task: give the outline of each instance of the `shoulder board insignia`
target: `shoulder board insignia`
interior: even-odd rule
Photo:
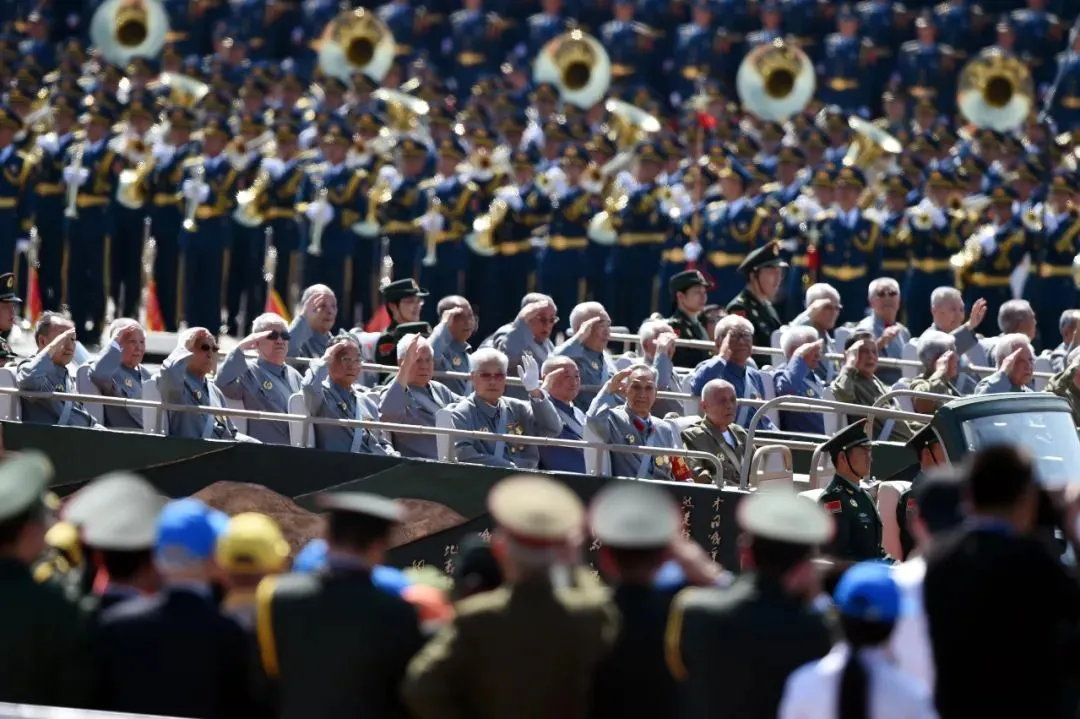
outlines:
[[[201,162],[202,155],[198,155],[196,156],[190,156],[183,159],[182,166],[186,168],[195,166]]]
[[[470,180],[465,182],[464,187],[468,190],[472,192],[479,192],[481,187],[475,182]]]
[[[842,503],[838,500],[833,501],[825,502],[823,506],[826,511],[832,513],[836,514],[842,512]]]
[[[734,309],[729,309],[728,314],[734,315],[746,318],[746,310],[742,308],[736,308]]]
[[[909,497],[906,503],[906,510],[909,512],[917,510],[917,500],[913,497]]]
[[[327,166],[325,162],[318,162],[306,166],[304,169],[308,174],[315,175],[320,174],[325,171]]]
[[[394,343],[390,342],[378,345],[377,352],[381,355],[387,355],[395,351],[396,347]]]

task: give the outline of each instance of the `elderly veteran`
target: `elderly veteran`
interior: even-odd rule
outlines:
[[[1068,401],[1071,408],[1076,426],[1080,428],[1080,352],[1074,352],[1071,360],[1066,369],[1054,375],[1048,382],[1045,390],[1064,398]]]
[[[505,397],[507,368],[509,361],[505,354],[492,348],[481,348],[471,355],[471,381],[475,389],[472,393],[449,407],[454,427],[462,430],[548,437],[556,437],[562,431],[562,421],[551,400],[541,386],[539,364],[527,354],[522,356],[518,374],[529,397],[527,401]],[[502,439],[493,441],[458,437],[454,444],[458,461],[491,466],[536,469],[539,457],[536,445],[513,445]],[[557,368],[552,374],[562,372]]]
[[[644,364],[637,364],[614,373],[603,390],[593,401],[586,414],[588,426],[605,443],[615,445],[639,445],[658,448],[683,449],[682,440],[670,425],[651,414],[656,398],[656,370]],[[636,454],[625,452],[610,452],[611,475],[664,480],[689,479],[689,471],[679,471],[686,463],[665,455]],[[676,473],[686,476],[676,477]]]
[[[285,320],[276,314],[266,312],[254,320],[251,334],[245,338],[229,353],[219,369],[215,381],[222,394],[231,399],[243,401],[244,409],[287,414],[289,396],[300,391],[302,377],[297,370],[286,364],[290,335]],[[248,434],[264,443],[286,445],[290,443],[288,423],[252,419],[248,420]],[[244,351],[255,349],[259,357],[255,359],[245,358]]]
[[[816,371],[820,366],[826,339],[822,338],[818,330],[810,326],[794,326],[786,330],[782,336],[781,345],[787,361],[776,369],[774,374],[775,394],[781,396],[806,397],[820,399],[824,397],[824,388]],[[788,410],[779,412],[781,429],[785,431],[825,434],[824,416],[819,412],[801,412]]]
[[[333,291],[326,285],[316,284],[305,289],[301,297],[301,310],[293,321],[289,328],[289,357],[306,357],[317,358],[323,356],[333,336],[332,332],[338,315],[337,299]]]
[[[1001,336],[997,339],[994,350],[997,371],[981,380],[974,390],[974,395],[1014,392],[1030,392],[1034,369],[1034,353],[1028,334],[1014,333]]]
[[[717,324],[714,338],[717,348],[717,356],[697,366],[690,377],[689,385],[691,393],[699,397],[705,384],[712,379],[723,379],[734,385],[738,398],[760,400],[765,396],[765,378],[750,362],[754,327],[750,321],[740,316],[728,315]],[[755,414],[756,407],[744,406],[739,409],[736,421],[740,426],[747,427]],[[768,417],[763,417],[759,425],[766,429],[776,429]]]
[[[361,349],[353,336],[345,334],[334,337],[321,360],[312,362],[301,383],[301,390],[310,416],[343,420],[375,420],[378,416],[378,409],[372,397],[357,390],[354,386],[360,374],[361,363]],[[397,451],[382,439],[380,435],[365,428],[333,424],[313,423],[316,447],[333,451],[381,455],[398,456]]]
[[[69,373],[69,366],[74,356],[76,331],[72,322],[56,313],[46,312],[39,319],[35,328],[35,336],[38,352],[34,357],[19,366],[17,372],[17,385],[20,390],[35,392],[74,392],[74,383]],[[80,402],[70,400],[22,398],[22,420],[27,423],[48,424],[63,426],[90,427],[100,426]]]
[[[434,427],[436,412],[462,399],[441,383],[432,379],[434,368],[434,354],[432,345],[428,340],[417,334],[408,334],[397,342],[398,372],[379,399],[379,417],[383,422]],[[396,449],[405,457],[438,459],[435,436],[403,433],[392,433],[392,440]]]
[[[110,341],[101,354],[90,363],[90,380],[103,396],[137,399],[141,397],[143,383],[151,378],[151,374],[141,363],[145,354],[146,344],[145,332],[135,319],[123,318],[114,320],[108,331]],[[111,428],[142,428],[142,409],[104,405],[104,424]]]
[[[792,321],[792,326],[808,326],[814,328],[823,343],[823,354],[836,353],[836,347],[833,335],[842,307],[839,293],[833,286],[826,283],[816,283],[807,288],[805,295],[806,310]],[[814,373],[824,382],[831,382],[838,370],[837,362],[821,359]]]
[[[904,348],[911,338],[911,332],[904,326],[896,321],[900,306],[900,287],[895,279],[888,277],[879,277],[870,283],[868,291],[868,300],[872,314],[862,319],[854,329],[869,331],[873,336],[877,344],[879,357],[885,357],[893,359],[903,359]],[[892,385],[902,377],[902,370],[898,367],[878,366],[877,375],[885,385]]]
[[[747,448],[747,431],[734,423],[737,408],[735,389],[728,381],[717,379],[707,383],[702,391],[701,406],[702,419],[683,429],[681,435],[687,449],[706,452],[717,456],[721,463],[722,475],[717,478],[715,467],[710,463],[691,458],[689,462],[695,483],[714,483],[721,486],[725,483],[738,484],[740,480],[741,463]]]
[[[158,387],[163,403],[171,404],[221,408],[226,408],[225,397],[214,381],[208,378],[216,369],[218,346],[215,338],[206,328],[196,327],[184,331],[179,335],[177,348],[163,361],[158,377]],[[168,434],[175,437],[211,439],[245,439],[227,416],[193,412],[168,411]]]
[[[480,347],[492,347],[504,353],[508,358],[510,368],[515,369],[520,363],[523,355],[528,354],[540,365],[554,349],[550,336],[559,320],[557,307],[550,296],[539,293],[528,293],[522,300],[520,311],[512,323],[502,326],[489,338],[482,343]]]
[[[942,404],[962,394],[955,383],[968,379],[959,373],[959,356],[956,350],[956,341],[953,335],[929,329],[919,339],[917,345],[918,357],[924,369],[922,374],[910,383],[909,390],[944,395],[941,401],[918,398],[912,398],[913,409],[917,412],[931,414]]]
[[[557,438],[562,439],[583,440],[583,427],[586,423],[586,414],[573,403],[580,391],[581,379],[577,364],[568,356],[551,356],[544,363],[540,370],[544,379],[543,388],[548,394],[562,422],[562,429]],[[585,467],[583,449],[545,445],[539,447],[539,469],[585,474]]]
[[[615,371],[615,363],[605,351],[611,332],[611,320],[603,305],[597,302],[585,302],[574,307],[570,316],[570,328],[571,336],[563,343],[554,349],[553,355],[571,357],[578,366],[583,386],[598,387],[603,386]],[[579,393],[576,403],[581,409],[587,409],[596,393],[593,389]]]
[[[965,305],[960,291],[953,287],[944,286],[936,288],[931,294],[930,301],[933,321],[928,331],[941,331],[952,335],[956,341],[956,351],[972,364],[979,366],[988,366],[992,364],[991,353],[994,339],[980,340],[975,333],[987,313],[987,302],[983,299],[977,299],[972,306],[969,315],[965,321]]]
[[[875,373],[878,367],[878,346],[871,333],[866,331],[857,331],[848,338],[845,344],[845,363],[831,387],[836,401],[872,407],[878,399],[889,392],[889,388],[885,386]],[[912,431],[906,423],[874,419],[874,432],[881,439],[892,439],[896,441],[905,441],[910,438]],[[898,408],[894,401],[889,407]]]
[[[476,330],[476,317],[471,305],[467,299],[459,295],[453,295],[442,298],[438,303],[437,308],[440,319],[429,337],[434,357],[434,370],[438,372],[455,372],[464,373],[468,371],[470,346],[468,341]],[[440,381],[450,390],[458,394],[465,394],[472,390],[466,379],[445,378]]]
[[[637,363],[642,363],[652,366],[657,372],[657,391],[678,392],[688,392],[688,379],[681,378],[676,374],[673,359],[676,353],[676,341],[677,335],[668,320],[655,319],[642,322],[638,332],[641,353],[628,352],[615,359],[614,364],[616,371]],[[665,416],[669,413],[682,414],[682,405],[678,400],[658,399],[654,411],[657,416]]]
[[[1054,372],[1061,372],[1067,367],[1067,357],[1075,342],[1077,329],[1080,328],[1080,310],[1070,309],[1062,313],[1059,320],[1059,330],[1063,341],[1049,353],[1051,368]]]

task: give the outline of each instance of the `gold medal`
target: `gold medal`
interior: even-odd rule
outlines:
[[[857,508],[858,504],[856,500],[854,499],[850,499],[849,502],[851,506]]]
[[[655,462],[657,466],[666,466],[668,463],[668,457],[664,456],[655,456]]]
[[[456,367],[460,366],[462,364],[462,360],[460,356],[454,356],[452,359],[452,365]]]
[[[635,444],[636,442],[636,437],[632,434],[627,434],[626,436],[626,440],[628,444]]]
[[[272,390],[273,386],[273,383],[269,380],[265,380],[262,386],[266,391]]]
[[[195,397],[197,401],[201,401],[202,397],[202,395],[201,390],[196,390],[195,393]]]
[[[814,397],[815,395],[814,390],[809,388],[806,391],[806,396],[810,397]]]
[[[133,388],[134,384],[133,380],[129,377],[124,379],[124,385],[129,388]]]
[[[62,392],[65,390],[64,389],[63,385],[57,385],[56,387],[56,391],[58,392]]]
[[[593,370],[598,371],[599,369],[599,363],[595,361],[591,361],[590,364]]]
[[[341,402],[339,405],[340,409],[344,412],[347,412],[348,410],[347,404],[345,402]]]

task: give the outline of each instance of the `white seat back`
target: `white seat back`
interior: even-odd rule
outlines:
[[[295,447],[315,447],[313,425],[307,422],[292,419],[289,423],[290,444]],[[290,415],[309,416],[303,394],[299,392],[289,396],[287,410]]]
[[[0,394],[0,419],[18,421],[21,417],[21,400],[14,395],[8,394]],[[17,387],[16,376],[14,368],[4,367],[0,369],[0,387],[15,389]]]
[[[436,438],[437,456],[440,461],[456,461],[456,452],[454,452],[454,438],[448,434],[438,434]],[[441,428],[453,428],[454,424],[450,410],[446,408],[439,408],[435,414],[435,426]]]
[[[818,488],[816,489],[812,489],[799,492],[799,496],[804,497],[818,504],[821,495],[824,493],[824,488]]]
[[[879,484],[877,488],[877,506],[883,526],[882,544],[887,553],[892,557],[900,559],[902,555],[899,526],[897,520],[897,507],[902,493],[911,487],[909,481],[887,481]]]
[[[90,364],[83,364],[78,366],[75,379],[76,391],[80,394],[100,396],[101,394],[90,378]],[[99,423],[104,424],[104,409],[103,405],[96,403],[88,402],[84,405],[87,410]]]
[[[247,434],[248,424],[247,417],[230,416],[229,419],[231,419],[238,432]],[[242,401],[230,398],[226,398],[226,408],[243,410],[245,407]]]
[[[770,341],[771,347],[776,348],[781,348],[781,341],[783,334],[786,331],[787,327],[786,325],[778,329],[773,331],[771,335]]]
[[[904,345],[902,355],[902,359],[912,361],[919,361],[917,345],[913,340]],[[920,373],[918,367],[914,366],[904,366],[902,369],[902,376],[909,379],[914,378]]]
[[[836,350],[837,352],[842,354],[845,342],[852,332],[853,328],[841,326],[843,327],[836,327],[833,334]]]
[[[763,400],[770,400],[776,397],[775,386],[775,370],[771,369],[760,369],[762,376],[764,388]],[[780,428],[779,411],[775,408],[767,411],[766,415],[772,422],[775,427]]]
[[[1040,356],[1035,359],[1034,366],[1034,371],[1038,373],[1053,373],[1049,357]],[[1036,376],[1033,381],[1035,391],[1043,391],[1048,383],[1048,379],[1044,377],[1040,377]]]
[[[793,466],[790,448],[782,445],[765,445],[755,449],[750,467],[749,486],[758,489],[793,488]]]
[[[159,376],[155,375],[142,383],[142,399],[157,403],[158,407],[143,407],[142,416],[143,432],[150,434],[168,435],[168,415],[159,408],[162,401],[158,385]],[[156,430],[159,415],[161,423],[160,431]]]
[[[584,453],[586,475],[594,475],[609,476],[611,471],[610,464],[610,456],[608,451],[590,448],[585,448]],[[594,443],[604,443],[604,439],[602,438],[586,424],[583,429],[583,440]]]
[[[824,488],[835,473],[835,469],[832,463],[831,456],[827,453],[821,451],[819,446],[814,452],[812,456],[810,470],[808,475],[809,485],[811,489]]]
[[[835,412],[823,412],[822,415],[824,422],[824,434],[830,436],[834,435],[841,429],[843,416]],[[830,386],[824,386],[822,394],[822,399],[830,401],[836,401],[835,396]]]

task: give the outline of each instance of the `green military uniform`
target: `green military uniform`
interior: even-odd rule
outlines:
[[[721,462],[723,483],[738,484],[741,477],[741,464],[746,448],[747,430],[735,424],[728,425],[726,432],[722,432],[705,417],[682,430],[682,439],[687,449],[707,452],[716,456]],[[691,458],[689,462],[696,482],[715,482],[715,468],[708,462]]]
[[[276,688],[276,716],[282,719],[339,716],[401,717],[406,715],[397,691],[407,664],[424,642],[415,608],[404,599],[373,584],[370,568],[353,559],[337,559],[332,542],[325,572],[318,574],[294,574],[267,577],[257,586],[255,601],[255,623],[260,662],[265,679]],[[383,540],[403,517],[403,507],[392,500],[368,494],[336,493],[319,496],[319,507],[328,512],[331,529],[341,524],[351,533]],[[347,547],[354,552],[363,548]]]
[[[21,304],[22,300],[15,292],[15,277],[13,273],[0,274],[0,302],[16,304]],[[11,348],[7,337],[12,327],[0,327],[0,366],[18,358]]]
[[[76,605],[67,598],[62,588],[52,582],[36,583],[28,563],[13,554],[13,546],[0,546],[0,701],[51,706],[84,707],[89,698],[90,667],[85,618]],[[46,511],[43,501],[46,486],[52,475],[52,468],[47,458],[40,453],[23,453],[19,457],[6,460],[0,466],[0,525],[8,536],[37,531],[44,533]]]
[[[396,304],[407,297],[418,297],[423,298],[428,296],[428,292],[420,288],[414,280],[410,278],[389,283],[380,289],[383,302],[387,307],[388,313],[392,304]],[[391,324],[382,332],[376,343],[375,358],[376,364],[397,365],[395,330],[400,323],[391,314]]]
[[[916,511],[916,503],[915,496],[918,486],[925,478],[924,470],[921,464],[921,453],[923,449],[929,449],[934,445],[939,443],[939,439],[932,425],[927,425],[919,431],[905,444],[913,451],[920,462],[905,468],[890,477],[885,481],[906,481],[911,482],[909,488],[900,494],[895,511],[902,552],[902,559],[906,559],[914,547],[914,540],[910,533],[909,526],[909,519],[912,513]]]
[[[747,286],[727,304],[727,314],[734,314],[748,319],[754,327],[753,345],[768,347],[772,345],[772,334],[782,326],[782,322],[771,302],[759,298]],[[776,267],[787,268],[787,263],[781,258],[779,243],[771,242],[748,254],[738,268],[741,273],[749,278],[753,277],[760,270],[767,267]],[[770,355],[754,355],[753,358],[760,368],[776,362]]]
[[[883,558],[887,556],[882,549],[883,525],[875,503],[868,492],[860,486],[836,474],[817,501],[833,516],[836,529],[832,539],[823,549],[824,553],[842,560],[858,561]],[[842,430],[822,446],[822,451],[830,453],[835,467],[840,454],[856,447],[872,444],[866,433],[866,420],[860,420]]]
[[[691,316],[676,304],[670,317],[666,319],[679,339],[704,341],[711,342],[712,338],[697,316]],[[708,283],[702,274],[696,270],[688,270],[673,275],[668,284],[671,297],[677,297],[677,293],[684,292],[696,286],[707,287]],[[674,366],[692,368],[710,357],[710,351],[678,346],[672,359]]]

